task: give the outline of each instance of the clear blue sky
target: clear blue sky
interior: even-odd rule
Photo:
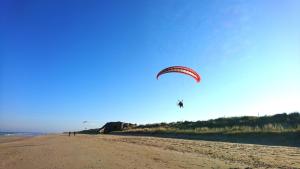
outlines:
[[[137,123],[167,122],[185,120],[203,120],[225,116],[260,115],[300,111],[300,1],[266,1],[256,0],[250,1],[176,0],[132,1],[115,0],[99,1],[47,0],[43,1],[33,0],[2,0],[0,6],[0,130],[56,132],[98,127],[109,121],[123,121]],[[202,76],[202,81],[198,83],[188,76],[173,74],[165,75],[157,81],[155,77],[158,71],[170,65],[183,65],[195,69]],[[185,109],[179,109],[176,105],[178,99],[184,99]],[[86,119],[89,123],[83,124]]]

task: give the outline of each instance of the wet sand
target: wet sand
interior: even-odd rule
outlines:
[[[172,169],[187,168],[195,169],[204,168],[300,168],[300,148],[293,147],[268,146],[247,144],[229,143],[206,141],[197,141],[177,139],[148,137],[126,136],[100,135],[78,135],[70,137],[66,135],[47,135],[49,136],[23,137],[0,137],[0,168],[4,169],[103,169],[143,169],[168,168]]]

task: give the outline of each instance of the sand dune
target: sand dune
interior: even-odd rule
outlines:
[[[50,135],[46,136],[42,136],[26,138],[0,138],[0,169],[7,169],[71,169],[138,169],[173,168],[171,169],[186,168],[196,169],[203,168],[300,168],[300,148],[288,147],[263,146],[259,145],[228,143],[204,141],[196,141],[176,139],[147,137],[122,136],[102,135],[78,135],[69,137],[65,135]]]

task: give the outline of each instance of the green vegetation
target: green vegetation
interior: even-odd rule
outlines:
[[[259,117],[249,116],[225,118],[221,118],[205,121],[198,121],[194,122],[188,121],[184,121],[169,123],[161,123],[141,125],[131,125],[124,127],[115,127],[107,124],[114,124],[117,122],[111,122],[107,123],[101,128],[92,129],[80,131],[77,133],[86,134],[100,134],[101,129],[107,128],[111,134],[121,135],[150,136],[170,138],[192,139],[197,140],[217,141],[241,143],[258,144],[268,145],[300,147],[300,114],[297,112],[288,114],[284,113],[271,116],[267,116]]]
[[[83,134],[99,134],[99,128],[95,128],[97,129],[92,129],[79,131],[76,133]]]
[[[220,118],[212,120],[204,121],[198,121],[194,122],[188,121],[168,123],[163,123],[140,125],[133,128],[122,131],[124,133],[155,133],[184,134],[219,133],[267,133],[296,132],[300,132],[300,115],[297,111],[293,113],[287,114],[286,113],[273,115],[274,116],[264,116],[260,117],[250,116],[237,117],[225,118]]]

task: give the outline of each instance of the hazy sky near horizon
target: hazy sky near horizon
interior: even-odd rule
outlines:
[[[129,0],[85,1],[81,0],[73,1],[4,0],[0,2],[0,130],[56,132],[98,127],[109,121],[123,121],[137,123],[167,122],[185,120],[203,120],[225,116],[260,115],[300,111],[300,1],[255,0],[251,1],[186,0]],[[183,65],[195,69],[202,77],[201,83],[197,83],[190,77],[178,74],[167,74],[156,80],[156,75],[161,69],[173,65]],[[175,105],[178,99],[184,99],[184,109],[180,109]]]

